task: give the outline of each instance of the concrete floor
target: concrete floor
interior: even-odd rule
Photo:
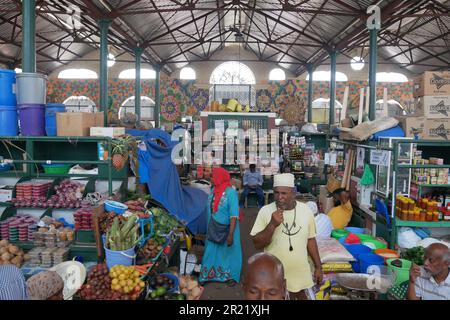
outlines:
[[[241,273],[241,277],[243,276],[248,258],[257,252],[253,245],[250,234],[252,228],[258,212],[258,209],[254,208],[244,209],[244,219],[240,226],[241,236],[241,242],[243,257],[243,269]],[[200,300],[243,300],[243,295],[241,283],[238,284],[233,287],[228,287],[227,284],[217,283],[209,283],[205,285],[205,290]]]

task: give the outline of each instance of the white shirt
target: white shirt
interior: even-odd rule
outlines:
[[[331,237],[331,233],[333,229],[333,226],[331,220],[327,215],[323,214],[318,214],[315,218],[317,233],[317,239],[328,239]]]
[[[416,295],[423,300],[450,300],[450,272],[445,281],[437,284],[436,280],[432,277],[428,278],[418,277],[415,283],[415,287]]]

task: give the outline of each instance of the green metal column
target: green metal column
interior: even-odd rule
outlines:
[[[111,21],[109,20],[99,20],[98,22],[100,29],[100,110],[104,112],[104,126],[107,126],[108,106],[108,68],[107,64],[108,60],[108,31]]]
[[[159,66],[155,67],[156,74],[155,85],[155,105],[154,114],[155,126],[156,128],[160,128],[160,80],[160,75],[161,69]]]
[[[331,71],[330,92],[330,104],[329,117],[329,121],[330,129],[335,122],[335,111],[336,89],[336,74],[337,58],[337,54],[334,48],[330,53],[331,65]]]
[[[36,0],[23,0],[22,3],[22,18],[23,22],[22,37],[22,66],[23,72],[32,73],[36,73],[36,47],[35,40],[36,6]]]
[[[142,48],[135,48],[135,101],[135,112],[138,118],[138,122],[140,122],[141,118],[141,98],[140,100],[141,94],[141,64]]]
[[[369,99],[369,120],[373,121],[375,118],[376,110],[375,112],[376,106],[376,84],[377,62],[377,36],[378,30],[374,28],[370,30],[370,41],[369,76],[369,90],[370,94]]]
[[[308,64],[309,83],[308,86],[308,109],[308,123],[312,123],[312,112],[313,92],[313,73],[314,69],[312,64]]]

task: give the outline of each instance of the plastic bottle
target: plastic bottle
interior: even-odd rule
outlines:
[[[99,160],[104,160],[104,157],[105,151],[103,146],[102,143],[98,143],[98,156]]]

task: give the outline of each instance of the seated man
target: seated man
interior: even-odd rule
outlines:
[[[410,271],[410,277],[407,296],[409,300],[450,300],[450,249],[445,245],[440,243],[436,243],[429,246],[425,251],[424,264],[422,268],[414,264]]]
[[[353,209],[350,199],[349,193],[343,188],[338,188],[329,195],[333,196],[335,203],[335,207],[328,212],[328,216],[331,220],[334,229],[343,229],[347,227],[352,217]]]
[[[311,210],[313,212],[316,225],[316,233],[317,231],[316,239],[328,239],[331,237],[331,233],[333,229],[332,223],[330,219],[326,214],[320,213],[318,207],[316,203],[312,201],[308,201],[307,204]]]
[[[247,269],[243,281],[243,286],[245,298],[247,300],[286,300],[287,292],[283,266],[280,260],[274,256],[268,253],[258,253],[249,258],[247,265]]]
[[[250,171],[246,171],[244,175],[243,180],[244,189],[241,196],[239,204],[242,209],[244,207],[244,203],[246,198],[250,192],[256,192],[258,199],[258,207],[261,208],[264,206],[264,193],[262,188],[263,180],[261,173],[256,171],[256,164],[250,164]]]

